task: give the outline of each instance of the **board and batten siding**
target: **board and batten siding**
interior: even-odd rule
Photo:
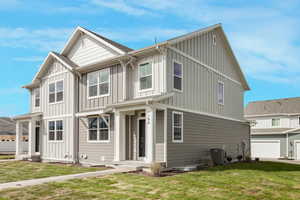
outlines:
[[[101,97],[97,97],[89,98],[88,96],[87,77],[87,73],[83,75],[81,79],[79,81],[79,110],[81,111],[85,111],[92,110],[94,109],[103,107],[107,105],[115,104],[122,101],[123,99],[123,70],[121,66],[122,65],[114,65],[107,68],[111,69],[110,70],[110,92],[108,96]]]
[[[168,92],[174,92],[174,96],[166,100],[162,101],[162,103],[181,108],[197,111],[215,114],[239,120],[244,120],[243,111],[244,91],[242,86],[210,70],[188,58],[172,50],[168,50],[167,57],[167,72]],[[175,61],[182,63],[183,71],[183,75],[182,92],[173,91],[173,62]],[[224,105],[218,104],[217,92],[218,82],[220,81],[224,83]]]
[[[165,55],[159,54],[155,54],[141,59],[136,62],[136,66],[134,68],[128,67],[127,74],[128,72],[127,79],[127,93],[128,99],[134,99],[153,95],[157,95],[165,92],[166,84],[165,86],[166,69],[165,71],[166,66],[166,62]],[[153,71],[152,78],[152,89],[150,90],[144,91],[140,91],[139,88],[139,64],[150,63],[152,66],[152,73]]]
[[[106,162],[110,162],[114,160],[114,116],[110,114],[110,138],[109,142],[88,142],[88,119],[86,118],[81,118],[79,121],[79,161],[82,163],[87,163],[94,164]],[[86,159],[85,157],[86,154]]]
[[[157,111],[156,114],[156,143],[155,148],[156,146],[155,155],[155,160],[158,162],[163,162],[164,160],[164,156],[165,152],[164,147],[164,127],[164,111]]]
[[[53,60],[45,74],[41,80],[40,89],[40,107],[38,111],[43,113],[43,117],[41,130],[40,134],[42,139],[41,146],[41,156],[43,160],[74,161],[74,152],[76,151],[74,147],[75,143],[74,135],[76,131],[74,130],[75,94],[75,89],[74,82],[75,76],[58,62]],[[48,141],[48,122],[51,120],[63,120],[63,141]],[[49,102],[49,83],[55,82],[56,81],[63,80],[63,101],[51,104]],[[32,94],[32,101],[31,105],[34,105],[34,97]]]
[[[167,161],[168,167],[181,166],[192,164],[198,164],[204,160],[209,159],[210,155],[209,150],[212,148],[223,148],[227,153],[234,158],[242,152],[241,143],[246,141],[246,148],[249,149],[250,145],[250,128],[248,124],[240,122],[212,117],[188,112],[183,112],[183,143],[172,143],[172,112],[177,110],[168,109],[167,118]]]
[[[84,34],[77,41],[73,46],[71,50],[68,54],[67,57],[79,66],[84,66],[98,62],[102,60],[108,59],[113,57],[117,54],[114,53],[104,45],[100,43],[100,42],[89,36]]]

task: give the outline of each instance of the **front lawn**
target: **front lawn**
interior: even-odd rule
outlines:
[[[15,155],[0,155],[0,160],[13,159],[15,158]]]
[[[198,199],[239,199],[248,200],[257,199],[261,200],[266,199],[270,200],[275,199],[300,199],[300,165],[294,165],[282,163],[264,162],[258,163],[243,163],[228,165],[230,166],[217,167],[206,170],[166,177],[158,178],[145,176],[137,174],[117,174],[104,177],[95,178],[77,179],[61,182],[52,183],[19,189],[11,189],[0,192],[0,196],[4,199],[20,199],[24,200],[35,199],[133,199],[161,199],[176,200],[187,199],[191,200]]]
[[[11,161],[9,162],[0,162],[0,183],[12,182],[15,181],[33,179],[38,178],[42,178],[46,177],[63,175],[80,173],[101,170],[105,168],[90,168],[72,165],[70,164],[60,164],[40,163],[36,162],[18,161]]]

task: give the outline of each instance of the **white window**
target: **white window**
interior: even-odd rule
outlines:
[[[110,81],[110,70],[109,68],[94,72],[88,74],[88,82],[87,80],[88,88],[88,97],[98,97],[105,96],[109,95]]]
[[[54,82],[49,84],[49,103],[61,102],[63,101],[63,97],[64,85],[62,80],[60,81]]]
[[[218,100],[218,104],[224,105],[224,83],[220,81],[218,83],[217,94]]]
[[[217,35],[213,34],[213,45],[216,45],[216,36]]]
[[[298,117],[298,123],[300,126],[300,117]]]
[[[179,112],[174,112],[176,111],[172,112],[172,138],[173,142],[183,142],[183,113]]]
[[[275,127],[280,126],[280,119],[278,118],[274,118],[276,119],[272,119],[272,127]]]
[[[175,90],[182,91],[182,85],[183,73],[182,64],[175,61],[173,63],[173,87]]]
[[[63,121],[61,120],[57,120],[55,121],[49,121],[48,124],[48,137],[49,141],[62,141],[63,139]]]
[[[152,89],[152,67],[151,63],[144,63],[139,65],[139,89],[142,90]]]
[[[94,117],[88,118],[88,141],[93,142],[107,142],[110,140],[109,129],[110,120],[108,115],[104,115],[106,116]]]
[[[34,88],[34,106],[36,107],[40,107],[40,88],[36,88],[35,90]]]

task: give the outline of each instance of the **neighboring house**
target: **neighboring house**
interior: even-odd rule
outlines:
[[[252,157],[271,158],[290,158],[300,160],[300,97],[295,98],[289,98],[272,100],[251,102],[246,106],[245,111],[245,118],[251,121],[251,147]]]
[[[16,133],[16,122],[10,118],[8,117],[0,117],[0,154],[8,154],[15,153],[16,145],[15,139]],[[23,136],[21,139],[22,142],[26,144],[27,140],[28,141],[28,133],[27,129],[26,124],[23,124],[24,135]],[[26,145],[23,147],[26,148]],[[23,150],[26,151],[26,149]]]
[[[142,163],[163,162],[169,167],[198,163],[209,156],[209,149],[215,147],[224,148],[230,155],[235,156],[241,153],[241,144],[245,143],[249,148],[249,124],[244,120],[243,105],[244,92],[249,89],[248,85],[220,24],[203,29],[144,48],[136,50],[131,49],[88,30],[78,27],[72,35],[63,49],[60,53],[50,52],[31,83],[25,86],[31,93],[31,108],[30,113],[15,117],[18,127],[22,122],[29,121],[29,156],[38,155],[45,161],[78,162],[88,164],[111,163],[121,163],[128,160]],[[17,144],[17,156],[21,157],[22,153]]]

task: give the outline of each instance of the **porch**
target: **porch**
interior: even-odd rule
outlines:
[[[16,122],[16,147],[15,158],[21,160],[25,159],[34,160],[39,160],[40,156],[41,143],[40,141],[41,121],[42,113],[30,113],[23,115],[17,116],[13,118]],[[26,128],[25,130],[24,126],[27,127],[27,133],[25,133]]]

